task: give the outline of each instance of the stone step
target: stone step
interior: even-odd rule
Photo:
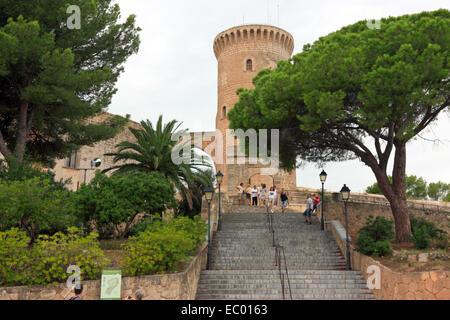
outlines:
[[[360,274],[350,274],[346,271],[334,270],[314,270],[317,271],[323,271],[323,274],[308,274],[308,269],[301,270],[297,269],[289,270],[289,278],[293,280],[312,282],[313,281],[365,281],[365,278]],[[220,274],[205,273],[205,270],[201,274],[202,279],[213,280],[219,280],[242,281],[260,279],[279,279],[279,270],[278,269],[266,270],[257,270],[265,273],[255,273],[251,274],[247,272],[250,270],[223,270],[224,272]],[[337,271],[344,273],[342,274],[331,274]],[[215,270],[207,270],[211,272]],[[236,273],[229,273],[234,272]],[[298,273],[303,272],[305,273]]]
[[[339,252],[339,248],[334,246],[324,246],[320,247],[312,247],[302,248],[302,250],[294,251],[290,248],[288,252],[306,253],[311,254],[318,254],[326,252],[330,252],[333,251],[333,253]],[[220,250],[225,250],[231,253],[238,250],[245,251],[242,247],[237,244],[229,243],[214,243],[214,241],[211,245],[211,249],[215,249],[217,248]],[[275,250],[271,243],[259,247],[255,244],[252,244],[245,247],[245,250],[258,252],[257,249],[265,249],[261,251],[267,252],[271,252]]]
[[[261,289],[270,290],[277,290],[281,289],[280,279],[268,280],[270,281],[264,280],[261,281],[255,280],[251,283],[232,283],[210,282],[199,282],[198,288],[198,292],[208,290],[257,290]],[[290,281],[291,290],[305,290],[309,289],[322,290],[340,290],[345,289],[349,290],[353,289],[360,290],[365,290],[362,292],[369,293],[370,291],[365,283],[358,283],[354,282],[350,283],[336,283],[330,282],[310,283]],[[285,283],[285,288],[289,287],[287,281]]]
[[[201,294],[197,295],[196,299],[199,300],[283,300],[281,293],[277,295],[251,294],[205,294]],[[373,295],[354,294],[350,294],[314,295],[307,294],[299,295],[301,294],[296,295],[294,294],[292,298],[294,300],[374,300]],[[285,293],[286,296],[285,300],[291,300],[288,292]]]
[[[275,258],[275,254],[261,256],[257,255],[248,256],[230,255],[229,256],[223,255],[213,254],[216,252],[213,252],[212,256],[216,261],[220,260],[227,261],[231,260],[236,261],[248,262],[249,261],[255,261],[270,260]],[[298,259],[306,262],[307,261],[345,261],[344,257],[340,256],[316,256],[300,255],[297,254],[293,255],[285,255],[286,260],[296,260]],[[282,256],[282,260],[284,260],[284,256]]]
[[[248,285],[250,286],[260,284],[268,284],[277,286],[280,285],[280,277],[274,277],[272,278],[262,278],[228,279],[203,279],[199,281],[199,286],[216,285],[233,285],[244,286]],[[320,279],[300,279],[293,277],[294,278],[289,277],[290,282],[291,286],[296,285],[300,286],[305,285],[329,285],[342,286],[346,287],[355,285],[356,286],[363,286],[363,288],[366,288],[366,282],[362,279]]]
[[[209,288],[205,289],[201,288],[196,292],[199,294],[253,294],[257,293],[260,294],[275,295],[282,294],[281,287],[272,289],[266,288],[241,288],[231,289]],[[337,288],[311,289],[307,288],[303,289],[299,288],[299,289],[291,287],[291,293],[299,295],[301,294],[318,295],[349,294],[371,294],[369,289],[352,288],[348,288],[336,289]],[[287,291],[289,287],[285,287]]]
[[[250,250],[246,252],[244,251],[235,251],[219,249],[211,250],[211,254],[218,257],[234,258],[232,257],[241,258],[268,257],[274,258],[275,254],[275,250],[267,251],[252,251]],[[286,259],[290,259],[297,258],[306,259],[311,257],[309,253],[305,252],[286,252]],[[319,253],[315,252],[313,257],[322,258],[330,258],[328,259],[337,258],[344,258],[338,253],[333,254],[333,253],[327,251]]]
[[[357,282],[366,283],[365,279],[361,276],[356,276],[324,275],[314,275],[316,276],[294,274],[291,272],[289,272],[289,279],[292,281],[309,283],[332,282],[340,283],[343,282]],[[232,275],[216,275],[206,274],[202,273],[202,279],[200,279],[200,284],[203,280],[208,281],[229,281],[230,283],[237,282],[242,283],[250,282],[254,280],[280,280],[279,271],[275,274],[265,275],[258,274],[248,275],[249,274],[243,275],[236,274]]]
[[[275,249],[273,245],[273,235],[269,230],[268,216],[265,208],[251,208],[243,206],[233,208],[243,212],[237,213],[227,213],[223,215],[221,231],[215,232],[211,245],[210,270],[202,271],[198,285],[197,299],[223,299],[227,300],[240,299],[246,300],[253,299],[282,299],[282,293],[279,267],[275,265]],[[284,247],[281,265],[283,275],[287,265],[293,299],[373,299],[373,295],[367,287],[366,281],[359,271],[345,271],[346,262],[330,232],[322,232],[317,218],[313,218],[313,225],[305,224],[300,212],[281,214],[274,214],[272,225],[275,231],[276,242]]]
[[[325,272],[320,270],[297,270],[293,269],[291,274],[310,275],[312,276],[317,275],[330,275],[353,276],[361,276],[361,272],[352,270],[343,272],[344,271],[329,271]],[[242,275],[263,274],[278,274],[278,270],[268,271],[250,269],[248,270],[231,271],[211,270],[203,270],[201,274],[220,275],[231,275],[238,274]]]
[[[278,267],[276,267],[273,265],[247,265],[240,267],[242,266],[231,265],[227,265],[211,263],[211,267],[215,269],[226,270],[238,270],[240,269],[245,270],[249,268],[256,268],[262,270],[273,270]],[[309,264],[305,265],[293,265],[289,267],[292,268],[308,270],[312,268],[319,270],[345,270],[345,266],[344,264],[340,266],[336,265],[318,265]]]

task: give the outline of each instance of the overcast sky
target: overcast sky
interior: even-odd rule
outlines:
[[[120,115],[130,114],[133,121],[148,119],[155,121],[161,113],[165,121],[176,119],[184,123],[184,127],[194,131],[214,131],[217,105],[217,64],[213,50],[213,40],[218,33],[236,25],[253,23],[270,24],[283,28],[292,34],[295,40],[294,54],[300,52],[303,46],[343,27],[361,20],[395,16],[450,7],[448,0],[371,0],[312,1],[296,0],[229,0],[225,1],[207,0],[174,1],[136,0],[118,0],[124,17],[133,13],[137,15],[137,24],[142,28],[140,52],[127,61],[124,73],[117,84],[119,89],[108,111]],[[429,182],[441,180],[450,183],[449,161],[450,157],[450,117],[444,113],[435,127],[424,136],[430,139],[441,139],[439,144],[421,140],[408,144],[407,163],[407,173],[422,176]],[[328,174],[326,189],[338,191],[345,182],[353,192],[361,192],[376,179],[369,168],[357,160],[340,163],[331,163],[324,168]],[[322,169],[310,164],[297,171],[297,185],[307,187],[320,188],[319,174]]]

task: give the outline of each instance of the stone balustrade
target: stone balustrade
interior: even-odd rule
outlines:
[[[375,296],[378,300],[450,300],[450,271],[410,272],[397,272],[393,271],[372,258],[357,252],[353,246],[350,246],[352,270],[359,270],[368,281],[368,287],[371,283],[376,285],[376,279],[374,276],[374,269],[379,269],[379,287],[372,290]],[[331,231],[345,258],[346,254],[345,232],[341,232],[344,228],[340,222],[331,220],[325,224],[327,230]]]

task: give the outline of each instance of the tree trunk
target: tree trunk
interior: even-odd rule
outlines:
[[[14,153],[18,162],[18,163],[22,164],[23,162],[27,140],[29,135],[29,127],[28,114],[29,102],[22,100],[19,108],[18,123],[16,138],[16,144],[15,148]]]
[[[397,199],[395,203],[390,203],[393,215],[394,215],[396,239],[400,242],[407,242],[410,240],[411,232],[411,228],[409,216],[408,214],[407,203],[406,199]]]
[[[408,212],[406,195],[405,190],[405,178],[406,156],[406,147],[404,143],[400,143],[396,146],[396,150],[394,162],[393,177],[393,183],[391,184],[387,175],[386,171],[378,167],[372,168],[377,179],[378,184],[383,194],[387,199],[390,205],[392,213],[394,218],[396,238],[399,242],[405,242],[409,241],[411,234],[411,227]]]
[[[395,141],[394,144],[396,149],[395,153],[393,173],[393,187],[395,194],[394,200],[391,205],[395,220],[395,227],[397,240],[401,242],[408,242],[411,235],[411,226],[408,211],[406,193],[405,187],[406,181],[406,144],[403,142]]]

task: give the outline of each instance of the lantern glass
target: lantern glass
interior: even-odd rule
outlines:
[[[351,191],[344,183],[344,185],[340,192],[342,196],[342,198],[344,201],[348,201],[350,196],[350,191]]]
[[[218,184],[220,185],[222,183],[223,179],[223,175],[220,170],[216,175],[216,179]]]
[[[320,175],[320,180],[323,184],[326,180],[327,178],[327,173],[323,170]]]
[[[214,191],[212,188],[208,187],[204,190],[206,200],[209,201],[211,201],[213,197]]]

